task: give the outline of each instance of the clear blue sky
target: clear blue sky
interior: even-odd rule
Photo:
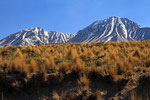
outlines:
[[[48,31],[56,31],[66,33],[75,33],[79,30],[87,26],[93,22],[93,21],[105,19],[105,18],[113,16],[126,17],[134,21],[138,24],[144,27],[150,27],[150,0],[0,0],[0,39],[1,39],[13,33],[17,32],[21,30],[26,29],[33,27],[40,27]]]

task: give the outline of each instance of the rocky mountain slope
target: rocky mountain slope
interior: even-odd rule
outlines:
[[[140,28],[136,30],[135,34],[132,34],[132,36],[135,40],[139,41],[137,40],[150,40],[150,28],[146,27],[148,28]]]
[[[150,28],[143,28],[139,25],[132,21],[126,18],[114,17],[110,17],[104,20],[96,21],[87,27],[82,30],[78,31],[77,35],[69,41],[74,42],[86,42],[99,41],[103,42],[112,41],[118,41],[139,40],[146,40],[150,39]]]
[[[13,46],[16,45],[29,45],[42,44],[57,43],[66,43],[67,41],[75,36],[74,34],[66,34],[53,31],[49,31],[49,32],[42,29],[43,28],[36,27],[34,28],[32,28],[21,31],[11,35],[5,38],[0,41],[0,46],[13,45]]]

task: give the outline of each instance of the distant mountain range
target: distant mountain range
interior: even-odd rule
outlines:
[[[1,40],[0,41],[0,46],[17,45],[29,45],[42,44],[57,43],[76,42],[85,42],[89,43],[93,41],[99,42],[118,41],[126,41],[130,40],[132,41],[145,40],[149,40],[150,38],[150,28],[143,28],[139,25],[132,21],[126,18],[114,17],[110,17],[104,20],[96,21],[90,25],[83,29],[78,31],[77,34],[66,34],[53,31],[46,31],[41,28],[37,27],[28,29],[27,30],[23,30],[14,34],[12,34]]]

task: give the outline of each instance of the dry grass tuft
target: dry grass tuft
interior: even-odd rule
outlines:
[[[4,61],[3,60],[2,56],[0,54],[0,62]]]
[[[30,63],[31,65],[32,71],[34,72],[38,72],[39,71],[39,67],[37,63],[33,58]]]
[[[77,58],[75,63],[73,64],[71,72],[72,71],[74,73],[75,73],[79,74],[84,72],[86,69],[84,65],[80,59],[78,58]]]
[[[81,86],[89,86],[90,84],[90,80],[85,76],[81,77],[80,78],[78,81],[78,84]]]
[[[78,56],[76,49],[70,48],[68,55],[68,58],[75,60]]]
[[[37,48],[34,49],[35,54],[40,55],[41,53],[41,51]]]
[[[18,47],[15,53],[15,56],[21,58],[23,57],[22,53]]]
[[[141,56],[141,52],[139,48],[136,48],[134,53],[133,56],[141,57],[139,56]]]
[[[145,62],[145,66],[148,67],[150,67],[150,58],[148,58]]]
[[[57,92],[53,92],[52,97],[53,100],[61,100],[61,99]]]
[[[50,62],[48,58],[45,58],[45,65],[47,68],[50,67]]]
[[[68,63],[64,61],[59,68],[59,71],[63,73],[67,73],[69,69],[69,67]]]
[[[31,71],[31,69],[30,65],[25,63],[24,61],[22,67],[23,65],[23,72],[24,72],[28,75],[30,75]]]
[[[56,65],[53,57],[52,57],[49,59],[50,63],[50,69],[54,71],[57,71],[58,69],[58,67]]]

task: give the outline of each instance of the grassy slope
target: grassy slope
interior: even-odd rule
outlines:
[[[23,46],[13,47],[11,46],[3,48],[0,48],[0,91],[3,95],[5,99],[10,100],[27,100],[25,99],[31,100],[56,99],[54,100],[64,99],[68,99],[72,100],[81,99],[85,100],[88,99],[95,100],[112,98],[121,99],[145,99],[150,96],[150,85],[149,87],[150,79],[149,75],[150,69],[150,41],[142,41],[134,42],[128,41],[130,42],[109,42],[105,44],[103,43],[92,43],[88,44],[84,43],[74,43],[58,44],[54,44],[34,46]]]

